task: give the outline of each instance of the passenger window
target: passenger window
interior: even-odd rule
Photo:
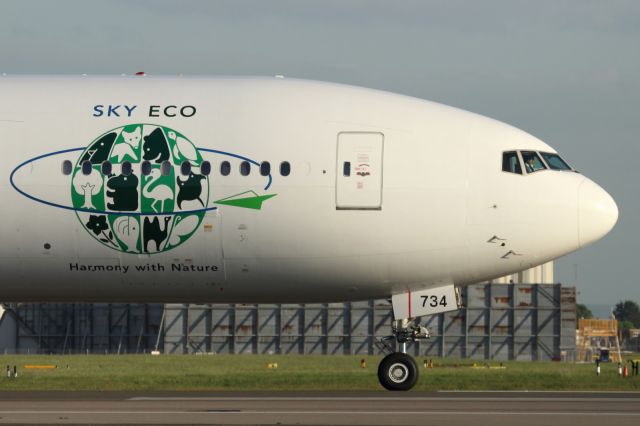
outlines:
[[[141,171],[142,175],[147,176],[151,173],[151,164],[150,162],[145,160],[141,164]]]
[[[545,166],[537,153],[532,151],[520,151],[524,162],[526,173],[532,173],[541,170],[546,169],[546,166]]]
[[[522,170],[518,156],[516,151],[507,152],[503,153],[502,167],[502,171],[519,174],[522,174]]]
[[[185,176],[189,175],[191,171],[191,165],[188,161],[184,161],[181,163],[180,170],[182,175]]]
[[[165,160],[165,161],[162,162],[160,168],[162,177],[163,176],[168,176],[172,173],[171,172],[172,167],[170,162]]]
[[[227,161],[223,161],[220,165],[220,174],[223,176],[227,176],[230,174],[231,168],[230,163]]]
[[[343,164],[343,176],[348,177],[350,176],[351,168],[351,163],[347,161],[346,160]]]
[[[62,164],[62,173],[65,175],[69,175],[71,174],[73,169],[73,165],[71,161],[69,160],[64,160]]]
[[[268,176],[270,173],[270,163],[268,162],[262,162],[260,166],[260,174],[263,176]]]
[[[247,161],[243,161],[240,165],[240,172],[242,176],[248,176],[250,173],[250,163]]]
[[[546,153],[542,152],[541,154],[546,162],[550,169],[555,170],[573,170],[558,154],[552,153]]]
[[[104,161],[101,166],[101,171],[104,176],[107,176],[111,174],[112,172],[112,163],[109,161]]]
[[[132,174],[132,164],[128,161],[126,161],[122,163],[121,168],[121,174],[125,176],[128,176]]]
[[[287,176],[289,175],[291,170],[290,163],[286,161],[282,161],[280,165],[280,174],[283,176]]]
[[[90,175],[92,171],[92,165],[91,161],[87,160],[82,163],[82,173],[85,175]]]
[[[208,176],[211,172],[211,165],[209,161],[203,161],[201,164],[200,169],[200,173],[203,175]]]

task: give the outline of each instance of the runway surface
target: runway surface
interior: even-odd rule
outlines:
[[[213,393],[177,392],[160,393],[152,392],[123,393],[119,392],[0,392],[0,423],[49,424],[208,424],[253,425],[470,425],[563,425],[580,426],[609,424],[622,425],[640,425],[640,393],[520,392],[493,392],[391,393],[387,392],[343,393],[217,392]]]

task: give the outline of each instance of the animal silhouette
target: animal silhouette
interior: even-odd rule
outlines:
[[[115,211],[134,211],[138,209],[139,200],[138,189],[139,180],[133,173],[128,176],[111,174],[107,182],[107,197],[112,198],[113,202],[107,204],[108,209]]]
[[[168,186],[163,184],[157,185],[152,189],[149,188],[160,178],[161,174],[160,169],[152,169],[146,183],[143,188],[143,195],[148,198],[152,198],[154,200],[151,205],[151,208],[157,213],[164,212],[164,201],[173,199],[173,190]],[[160,202],[160,212],[156,207],[157,202]]]
[[[188,236],[190,234],[195,230],[199,223],[199,219],[197,215],[192,215],[184,217],[178,216],[175,221],[167,247],[172,247],[178,245],[182,241],[182,237]]]
[[[204,208],[204,203],[201,198],[202,190],[202,186],[200,182],[205,179],[205,175],[190,173],[187,179],[183,181],[177,176],[178,191],[177,202],[178,208],[182,209],[181,203],[184,201],[198,200]]]
[[[171,219],[171,216],[167,216],[163,218],[165,227],[161,228],[159,217],[155,216],[151,221],[148,216],[144,218],[143,234],[144,252],[150,253],[148,246],[150,242],[155,242],[155,248],[154,253],[160,251],[161,244],[167,238],[168,232],[168,224]]]
[[[129,132],[123,130],[121,135],[122,135],[124,142],[137,149],[139,145],[141,137],[141,129],[140,127],[136,127],[133,131]]]
[[[118,238],[126,247],[126,251],[136,253],[138,252],[137,245],[140,233],[138,219],[131,216],[118,216],[113,223],[113,228],[114,232]]]
[[[113,132],[105,135],[92,144],[90,148],[86,152],[81,159],[80,164],[85,161],[90,160],[92,164],[100,164],[105,161],[109,159],[109,154],[118,134]]]
[[[121,135],[124,142],[116,144],[111,154],[112,157],[116,157],[117,162],[121,162],[127,155],[131,157],[134,161],[139,160],[134,150],[138,149],[141,137],[141,127],[136,127],[132,132],[122,131]]]
[[[198,154],[196,148],[186,139],[182,137],[178,136],[175,141],[175,146],[174,144],[173,151],[174,157],[179,158],[181,157],[186,159],[193,163],[198,160]]]
[[[143,151],[143,159],[145,160],[154,161],[159,164],[166,160],[168,160],[170,155],[168,143],[161,128],[157,128],[148,135],[144,136]]]

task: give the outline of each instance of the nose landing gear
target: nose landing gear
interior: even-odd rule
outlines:
[[[429,333],[426,328],[415,324],[414,319],[421,317],[457,310],[462,306],[460,293],[452,283],[436,287],[414,291],[408,290],[404,293],[393,294],[391,299],[395,321],[392,326],[392,335],[378,339],[377,344],[380,350],[387,355],[382,360],[378,369],[378,377],[382,386],[389,390],[405,391],[410,389],[417,383],[419,370],[415,361],[407,353],[406,347],[408,342],[414,342],[429,338]],[[394,343],[398,344],[400,351],[396,351]]]
[[[417,364],[413,358],[406,353],[406,346],[407,342],[414,342],[418,340],[429,338],[429,333],[426,328],[416,325],[406,320],[400,320],[394,322],[392,329],[393,335],[382,338],[378,341],[378,345],[381,350],[387,354],[380,363],[378,369],[378,378],[382,386],[388,390],[395,391],[407,391],[414,387],[419,377],[419,370]],[[394,348],[391,344],[391,340],[396,340],[400,347],[400,352],[395,352]]]

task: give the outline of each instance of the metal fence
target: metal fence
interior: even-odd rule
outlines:
[[[269,353],[292,354],[377,354],[376,338],[390,334],[392,311],[388,300],[324,304],[241,305],[221,304],[188,305],[178,304],[32,304],[9,306],[0,324],[0,353],[146,353],[158,347],[161,352],[172,354],[205,353],[242,354]],[[573,359],[575,352],[575,289],[557,284],[476,284],[462,290],[464,309],[421,319],[432,333],[431,339],[410,345],[408,349],[413,355],[424,356],[506,360],[511,359],[532,360]]]

